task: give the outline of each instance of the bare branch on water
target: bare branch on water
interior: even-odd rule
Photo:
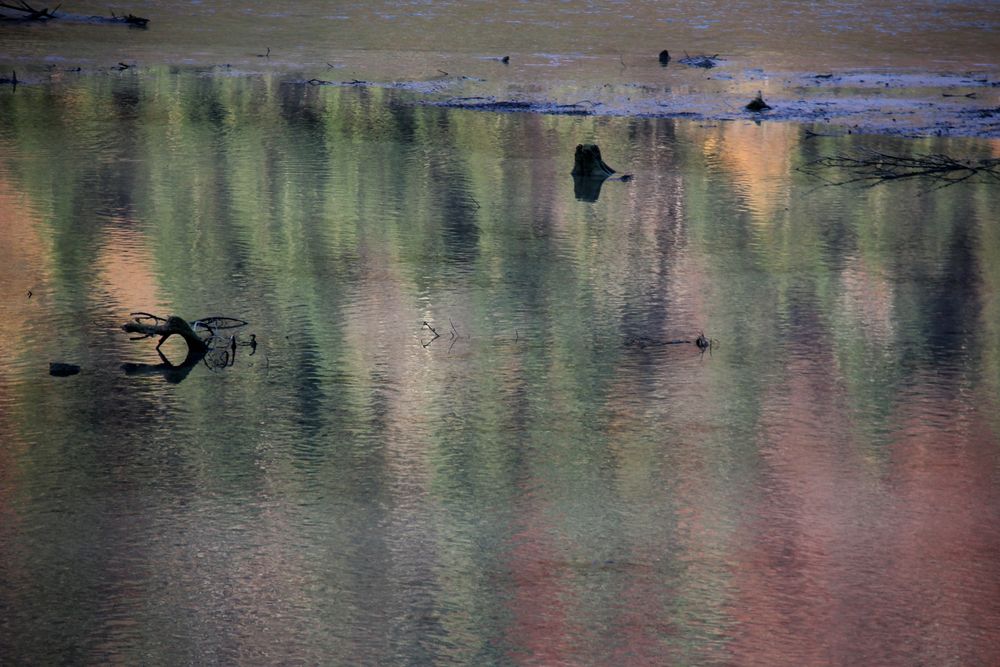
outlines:
[[[940,188],[954,185],[975,176],[985,176],[1000,180],[1000,159],[995,158],[974,160],[959,159],[943,154],[894,155],[873,150],[867,150],[853,155],[844,154],[819,158],[799,168],[802,172],[821,178],[831,185],[863,184],[869,187],[893,181],[911,179],[929,179],[938,182]],[[829,180],[823,176],[830,170],[845,172],[847,177],[837,180]]]
[[[423,321],[422,326],[427,328],[433,334],[433,338],[422,344],[423,347],[426,348],[433,342],[441,336],[427,321]]]

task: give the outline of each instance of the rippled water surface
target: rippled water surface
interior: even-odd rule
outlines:
[[[1000,248],[996,184],[976,179],[938,190],[928,181],[902,181],[871,188],[829,187],[796,169],[817,156],[863,150],[996,157],[996,142],[810,136],[794,125],[501,114],[423,106],[399,90],[305,86],[278,75],[208,75],[193,69],[152,68],[87,74],[0,92],[0,662],[14,664],[362,664],[993,665],[1000,659]],[[154,339],[132,341],[119,329],[132,312],[243,318],[235,354],[177,369],[187,350],[172,338],[157,356]],[[570,178],[574,146],[595,141],[610,165],[635,177],[588,188]],[[78,376],[50,377],[51,361],[78,364]],[[701,332],[717,342],[710,351],[667,341],[692,340]]]

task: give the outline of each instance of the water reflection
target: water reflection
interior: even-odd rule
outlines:
[[[274,78],[210,78],[181,71],[155,71],[142,78],[85,77],[60,87],[21,87],[0,105],[0,279],[8,290],[0,306],[0,558],[0,652],[14,662],[275,662],[290,657],[316,663],[774,664],[990,662],[1000,621],[989,595],[1000,579],[997,475],[1000,277],[990,186],[973,182],[934,192],[910,182],[870,189],[821,188],[794,168],[822,152],[865,145],[865,138],[802,138],[794,127],[484,113],[415,106],[391,90],[296,86]],[[236,314],[252,323],[262,345],[219,373],[129,341],[117,327],[133,311]],[[600,144],[610,163],[637,176],[582,202],[565,172],[580,142]],[[990,154],[989,144],[928,142],[891,149]],[[630,345],[628,341],[692,339],[701,331],[722,342],[709,356],[692,345]],[[84,367],[74,378],[49,378],[47,362],[58,357]],[[426,322],[443,336],[429,346]]]
[[[598,201],[605,178],[595,178],[588,176],[573,175],[574,191],[574,195],[578,201],[589,202],[594,202]]]

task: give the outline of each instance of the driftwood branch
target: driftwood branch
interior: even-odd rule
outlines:
[[[57,18],[56,12],[60,9],[61,3],[51,10],[47,8],[36,9],[24,0],[18,0],[17,4],[0,1],[0,8],[21,13],[15,20],[31,21],[45,21]],[[111,18],[99,16],[92,16],[88,18],[91,22],[124,24],[134,27],[146,28],[150,19],[130,14],[117,14],[111,9]]]
[[[24,13],[26,16],[20,17],[25,20],[46,20],[56,18],[55,12],[61,7],[61,4],[50,10],[47,7],[40,10],[35,9],[23,0],[19,0],[18,5],[14,5],[4,2],[0,2],[0,8]]]
[[[165,319],[154,315],[141,313],[132,313],[134,319],[122,326],[123,332],[141,334],[137,339],[155,336],[161,336],[156,347],[157,351],[166,339],[173,335],[180,335],[185,341],[192,352],[205,352],[208,348],[206,342],[199,336],[188,322],[179,316],[171,316]]]
[[[679,62],[688,66],[709,69],[717,66],[720,61],[719,54],[710,55],[701,55],[689,56],[685,50],[685,57],[680,59]]]
[[[673,339],[667,340],[655,339],[644,336],[630,336],[625,339],[625,346],[643,349],[650,347],[658,347],[663,346],[693,344],[703,352],[710,351],[719,345],[717,340],[706,337],[702,331],[695,339]]]
[[[131,340],[139,340],[156,336],[160,337],[156,350],[161,359],[161,364],[124,364],[123,368],[128,375],[140,375],[161,374],[172,382],[179,382],[184,379],[193,367],[203,361],[210,370],[219,370],[235,365],[238,347],[250,347],[249,357],[255,355],[258,343],[254,334],[249,334],[249,340],[240,340],[237,334],[220,335],[220,331],[240,328],[248,324],[245,320],[222,316],[209,316],[190,322],[178,316],[162,317],[146,312],[132,312],[132,321],[123,324],[122,329],[128,333],[139,334]],[[172,335],[180,335],[187,342],[188,352],[183,362],[177,366],[165,357],[160,348],[164,341]]]
[[[123,23],[132,26],[144,28],[149,24],[149,19],[131,14],[131,13],[123,15],[116,15],[112,9],[111,12],[112,17],[111,22]]]
[[[839,155],[820,158],[800,167],[800,171],[818,177],[830,170],[838,170],[846,173],[848,177],[827,182],[832,185],[844,185],[854,183],[863,183],[870,187],[892,181],[919,178],[928,178],[939,182],[941,188],[956,184],[978,175],[1000,180],[1000,159],[963,160],[942,154],[916,154],[908,157],[868,150],[855,155]]]

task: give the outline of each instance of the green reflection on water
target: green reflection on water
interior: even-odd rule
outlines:
[[[682,663],[711,664],[758,653],[769,636],[791,627],[784,649],[832,642],[849,653],[854,645],[804,620],[817,615],[817,579],[841,602],[869,587],[912,513],[962,507],[973,519],[951,542],[968,542],[971,558],[955,557],[955,581],[998,576],[983,564],[997,537],[985,527],[997,497],[995,464],[1000,386],[997,243],[991,185],[973,182],[938,191],[916,181],[866,190],[822,187],[794,168],[819,155],[861,147],[986,155],[989,143],[803,138],[796,127],[482,113],[419,106],[391,90],[312,88],[268,77],[213,77],[164,69],[133,76],[100,75],[0,96],[0,165],[6,285],[0,382],[4,524],[0,549],[7,653],[17,659],[206,661],[265,660],[284,656],[366,662],[640,662],[667,653]],[[156,361],[150,342],[130,343],[117,328],[136,309],[184,316],[229,315],[248,319],[261,347],[221,373],[198,367],[181,385],[122,375],[122,360]],[[920,655],[983,655],[974,630],[915,607],[905,591],[935,573],[915,562],[887,576],[899,595],[856,614],[886,613],[888,631],[910,637]],[[607,182],[595,203],[577,201],[569,174],[574,145],[597,142],[611,166],[636,175],[630,183]],[[635,346],[628,340],[694,338],[701,329],[721,342],[709,355],[685,346]],[[81,363],[85,373],[63,381],[45,376],[46,363],[57,358]],[[932,483],[913,473],[938,466],[960,471]],[[940,584],[974,608],[981,593]],[[886,640],[880,629],[867,629],[857,651]],[[912,636],[927,613],[945,629]]]

